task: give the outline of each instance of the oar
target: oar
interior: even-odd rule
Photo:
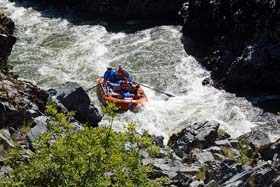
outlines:
[[[103,83],[98,83],[98,84],[84,91],[86,91],[87,92],[101,84]]]
[[[159,90],[152,87],[147,86],[147,85],[142,84],[138,82],[134,82],[142,86],[153,90],[166,95],[170,97],[175,97],[175,95],[170,94]]]

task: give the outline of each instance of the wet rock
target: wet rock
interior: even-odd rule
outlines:
[[[196,123],[193,125],[184,129],[180,132],[177,134],[173,134],[170,138],[169,143],[168,143],[175,152],[176,154],[182,158],[185,154],[189,153],[192,149],[197,148],[207,148],[214,144],[215,140],[216,140],[218,135],[217,132],[220,124],[214,121],[206,121],[208,122],[204,122]]]
[[[50,95],[52,96],[51,100],[54,101],[60,101],[56,104],[61,108],[62,112],[74,111],[75,113],[74,118],[78,120],[79,122],[84,123],[88,122],[90,126],[98,126],[98,122],[101,121],[101,116],[98,111],[96,107],[92,104],[88,95],[82,87],[75,83],[72,82],[68,82],[56,89],[53,89],[49,90]],[[64,111],[66,107],[67,111]],[[60,105],[62,104],[63,106]]]

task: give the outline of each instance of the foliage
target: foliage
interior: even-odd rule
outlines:
[[[54,123],[49,125],[50,132],[42,135],[41,139],[37,143],[36,150],[36,154],[32,155],[29,163],[22,164],[15,169],[10,178],[0,181],[0,186],[39,186],[66,187],[77,186],[84,187],[88,186],[105,187],[110,186],[115,187],[119,187],[123,186],[128,187],[152,187],[157,185],[150,182],[147,177],[147,173],[152,169],[143,165],[140,150],[152,150],[157,149],[152,147],[152,142],[145,133],[141,136],[136,136],[135,125],[128,125],[126,132],[118,133],[111,129],[112,123],[107,127],[92,128],[86,127],[82,130],[74,133],[66,129],[70,126],[66,116],[57,112],[53,105],[48,105],[47,112],[55,119],[59,119]],[[65,136],[56,136],[55,143],[50,143],[54,136],[62,132]],[[112,114],[111,123],[115,117]],[[57,128],[60,124],[64,128]],[[110,113],[111,109],[105,109]]]
[[[196,172],[195,178],[198,180],[205,180],[206,176],[207,166],[205,163],[205,166],[204,164],[202,168],[197,174]]]

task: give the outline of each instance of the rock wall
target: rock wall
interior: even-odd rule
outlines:
[[[107,1],[101,0],[84,0],[80,1],[76,0],[46,0],[48,1],[39,2],[45,6],[52,5],[52,4],[58,7],[65,9],[70,10],[75,14],[79,16],[90,18],[97,17],[105,17],[113,19],[117,18],[121,19],[126,18],[124,19],[147,18],[151,19],[159,18],[172,19],[170,18],[178,17],[177,13],[181,7],[183,0],[105,0]],[[32,1],[38,3],[38,1]]]
[[[12,50],[12,48],[16,41],[16,38],[11,34],[13,34],[15,25],[14,22],[3,14],[0,13],[0,68],[1,72],[7,72],[9,67],[8,68],[7,61],[8,57],[10,54]]]
[[[280,68],[280,1],[270,0],[250,0],[246,1],[236,0],[218,0],[214,1],[206,0],[188,0],[181,9],[180,14],[184,19],[183,31],[185,48],[188,53],[197,57],[200,61],[207,69],[212,71],[212,78],[216,87],[220,87],[243,96],[251,95],[276,95],[280,94],[280,76],[279,72]]]

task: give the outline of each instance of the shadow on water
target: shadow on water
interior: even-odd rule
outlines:
[[[80,14],[81,11],[77,9],[67,7],[62,5],[56,4],[46,1],[21,0],[10,0],[15,3],[16,8],[17,7],[31,8],[41,13],[41,17],[52,18],[60,18],[65,19],[71,23],[75,25],[96,25],[98,24],[104,26],[108,32],[119,33],[117,32],[132,33],[146,29],[156,26],[169,25],[180,25],[181,21],[178,16],[173,18],[151,19],[120,19],[113,17],[93,17],[85,16],[84,14]]]

